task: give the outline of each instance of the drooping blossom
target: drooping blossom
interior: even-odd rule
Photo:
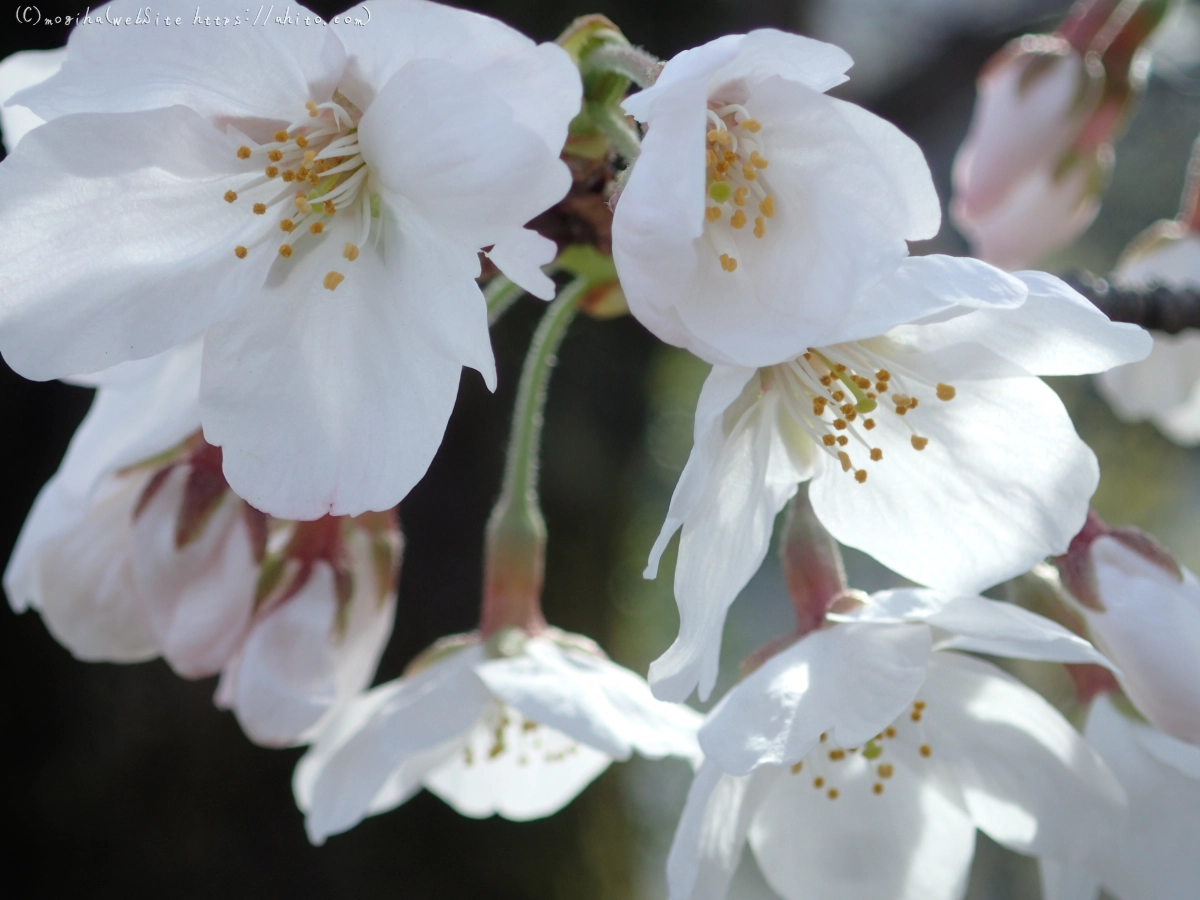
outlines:
[[[974,261],[924,256],[910,261],[897,279],[876,289],[901,305],[924,292],[964,304],[875,338],[811,349],[791,361],[762,369],[714,366],[698,399],[693,448],[645,574],[655,576],[659,557],[675,531],[682,529],[674,586],[681,619],[679,638],[649,671],[657,696],[684,700],[697,685],[705,697],[716,679],[720,639],[726,611],[765,557],[774,519],[802,482],[811,479],[810,496],[817,517],[839,542],[860,548],[911,580],[952,591],[976,592],[1026,570],[1050,553],[1062,553],[1083,524],[1099,475],[1094,456],[1078,437],[1057,395],[1036,376],[1098,372],[1148,353],[1150,338],[1134,326],[1114,324],[1058,279],[1033,271],[1013,277]]]
[[[1140,48],[1166,13],[1166,2],[1119,3],[1114,0],[1088,0],[1077,4],[1054,35],[1027,35],[1010,43],[986,64],[978,80],[978,98],[971,126],[954,162],[951,213],[957,227],[969,238],[975,256],[1007,269],[1020,269],[1071,243],[1091,224],[1099,210],[1115,159],[1112,145],[1137,102],[1148,73],[1148,57]]]
[[[561,809],[615,760],[627,760],[634,751],[649,758],[698,756],[695,735],[701,716],[686,707],[655,701],[645,680],[608,660],[591,641],[550,628],[531,635],[520,629],[504,629],[485,642],[476,635],[463,635],[433,645],[402,678],[376,687],[352,703],[332,722],[297,766],[293,788],[314,844],[352,827],[366,816],[391,810],[425,787],[465,815],[479,818],[497,814],[516,821],[540,818]]]
[[[659,337],[715,363],[757,366],[780,363],[811,347],[878,333],[916,316],[885,301],[850,307],[867,286],[894,275],[908,253],[907,241],[934,237],[940,225],[940,207],[925,160],[916,144],[887,122],[860,108],[823,93],[844,80],[851,58],[833,45],[768,29],[725,37],[682,53],[667,63],[655,85],[624,100],[624,109],[647,127],[641,151],[617,203],[613,225],[613,255],[632,314]]]
[[[476,283],[481,247],[515,282],[546,298],[554,286],[538,267],[553,257],[553,244],[522,226],[566,194],[571,177],[558,156],[581,96],[578,72],[564,50],[535,43],[490,18],[421,0],[385,0],[372,6],[370,27],[171,29],[76,27],[61,71],[10,100],[48,121],[28,134],[0,169],[0,236],[7,249],[0,271],[0,351],[17,372],[37,380],[97,371],[126,360],[145,358],[193,338],[202,337],[201,416],[207,440],[222,448],[224,474],[238,495],[271,515],[304,519],[390,508],[421,478],[439,444],[465,364],[495,383],[484,301]],[[161,11],[191,16],[195,10],[172,0]],[[242,8],[223,0],[211,12],[241,15]],[[97,11],[117,15],[130,5],[120,1]]]
[[[959,650],[1022,658],[1096,663],[1103,659],[1086,642],[1051,622],[1013,606],[977,597],[953,597],[926,590],[899,590],[879,593],[832,625],[811,632],[764,663],[727,694],[704,722],[699,739],[706,758],[694,779],[667,864],[671,900],[723,900],[747,841],[771,889],[788,900],[895,898],[899,900],[959,900],[964,895],[978,829],[1009,849],[1069,863],[1085,862],[1113,828],[1123,800],[1121,790],[1096,753],[1043,698],[996,667]]]
[[[1117,683],[1141,713],[1158,729],[1181,740],[1200,746],[1200,589],[1200,581],[1149,536],[1133,529],[1110,529],[1093,514],[1066,554],[1055,560],[1091,640],[1115,663]]]
[[[369,684],[392,625],[400,536],[392,512],[300,523],[269,519],[233,493],[221,474],[221,453],[199,434],[200,345],[196,341],[158,357],[120,364],[91,381],[100,384],[96,400],[72,441],[60,470],[41,491],[20,535],[3,580],[14,609],[37,608],[53,635],[82,660],[132,662],[162,656],[180,676],[194,678],[222,674],[217,703],[234,710],[247,734],[257,742],[274,745],[302,742],[346,699]]]
[[[1190,331],[1175,335],[1155,332],[1153,350],[1145,360],[1116,368],[1097,376],[1098,388],[1120,418],[1130,422],[1149,419],[1168,439],[1185,446],[1200,444],[1200,335]],[[1162,285],[1175,289],[1200,289],[1200,237],[1183,223],[1163,222],[1154,226],[1132,244],[1113,274],[1113,281],[1122,287],[1143,288]]]

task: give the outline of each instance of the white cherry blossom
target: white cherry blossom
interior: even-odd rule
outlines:
[[[483,299],[477,284],[480,248],[529,291],[548,298],[554,286],[538,267],[553,258],[554,245],[522,226],[566,194],[571,176],[558,157],[581,96],[578,71],[561,47],[536,44],[492,19],[422,0],[385,0],[372,6],[371,27],[189,29],[76,27],[61,71],[10,100],[45,119],[0,166],[0,236],[7,249],[0,271],[0,351],[17,372],[37,380],[76,374],[151,355],[202,335],[201,413],[206,438],[223,449],[225,474],[235,491],[259,509],[288,519],[389,509],[421,478],[439,444],[465,364],[480,371],[490,387],[496,379]],[[243,8],[222,0],[211,11],[241,14]],[[184,13],[183,0],[168,0],[162,11]],[[123,0],[98,11],[126,11]]]
[[[809,633],[746,677],[713,709],[699,733],[706,757],[691,788],[667,864],[671,900],[722,900],[748,841],[768,884],[786,900],[894,898],[898,900],[959,900],[965,892],[977,828],[1008,848],[1070,863],[1086,862],[1122,806],[1122,792],[1097,755],[1046,701],[996,667],[955,650],[1034,659],[1096,662],[1103,659],[1084,641],[1052,623],[1016,607],[978,597],[953,597],[926,590],[898,590],[881,593],[831,626]]]
[[[32,50],[16,52],[0,61],[0,126],[6,151],[11,153],[27,132],[43,123],[42,119],[24,107],[17,105],[6,105],[11,97],[20,90],[42,82],[58,71],[66,57],[65,49],[44,51]]]
[[[940,207],[925,160],[916,144],[883,119],[823,92],[843,81],[851,58],[837,46],[766,29],[722,38],[678,55],[666,64],[656,84],[626,99],[623,108],[647,127],[641,151],[617,203],[613,225],[613,255],[632,314],[659,337],[715,363],[756,366],[780,363],[809,347],[847,339],[845,327],[878,334],[905,320],[904,313],[884,302],[850,308],[864,287],[894,274],[907,255],[907,241],[934,237],[940,225]]]
[[[334,719],[296,768],[294,791],[314,844],[354,826],[364,817],[395,808],[425,786],[465,816],[484,817],[496,814],[518,821],[548,816],[567,804],[614,760],[627,760],[634,751],[649,758],[698,756],[695,735],[701,717],[689,708],[655,701],[644,679],[608,661],[589,641],[549,629],[531,637],[517,630],[501,631],[485,644],[475,636],[463,636],[432,648],[409,675],[370,690]]]
[[[1154,333],[1154,348],[1145,360],[1111,370],[1097,377],[1099,390],[1120,418],[1129,422],[1149,419],[1169,439],[1185,446],[1200,444],[1200,336],[1193,331],[1176,335]],[[1200,287],[1200,236],[1174,223],[1159,223],[1124,256],[1113,276],[1114,282],[1124,287],[1143,288],[1161,284],[1175,289]]]
[[[196,341],[157,357],[121,364],[88,381],[100,385],[94,404],[71,442],[61,468],[40,493],[20,535],[3,580],[14,610],[38,609],[51,633],[81,660],[131,662],[162,656],[180,676],[195,678],[222,673],[216,703],[234,710],[248,736],[259,743],[274,745],[302,742],[341,704],[369,684],[392,627],[399,535],[390,513],[298,523],[268,520],[230,491],[220,472],[220,451],[204,442],[199,433],[200,344]]]
[[[1106,695],[1093,701],[1084,733],[1090,745],[1098,751],[1124,788],[1129,803],[1119,835],[1104,846],[1091,868],[1042,862],[1043,900],[1099,900],[1101,883],[1118,900],[1184,900],[1193,896],[1200,881],[1200,854],[1196,854],[1196,836],[1200,823],[1200,747],[1173,738],[1128,716]]]
[[[1040,273],[1022,273],[1019,279],[972,261],[938,257],[911,258],[896,281],[877,289],[900,306],[934,295],[964,304],[873,338],[812,349],[787,363],[760,369],[714,366],[697,403],[693,451],[681,476],[645,575],[655,577],[658,560],[674,532],[682,529],[674,587],[681,620],[678,640],[650,669],[650,682],[663,699],[684,700],[697,685],[705,698],[716,679],[720,638],[726,611],[765,557],[774,519],[802,482],[811,479],[810,500],[821,523],[838,541],[862,549],[909,579],[947,590],[975,592],[1026,570],[1049,554],[1063,552],[1082,525],[1099,476],[1094,456],[1076,434],[1058,396],[1034,375],[1092,373],[1146,355],[1149,337],[1134,326],[1114,324],[1059,280]]]

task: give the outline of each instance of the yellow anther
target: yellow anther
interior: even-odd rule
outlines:
[[[747,218],[743,210],[737,209],[731,217],[729,224],[736,229],[741,229],[747,224]]]
[[[243,145],[238,148],[237,153],[238,158],[245,160],[250,158],[251,154],[251,149],[247,146]]]
[[[265,175],[269,178],[276,178],[279,174],[279,170],[277,166],[272,165],[265,168]]]
[[[753,231],[755,238],[763,238],[765,235],[765,219],[762,216],[756,217]]]
[[[832,384],[832,377],[828,375],[825,375],[820,377],[819,381],[823,386],[828,387]]]
[[[880,778],[885,780],[891,778],[894,773],[894,766],[890,763],[883,763],[878,766],[877,771]]]
[[[242,259],[246,258],[249,250],[244,246],[239,245],[235,247],[235,254],[237,258]]]
[[[304,154],[304,160],[306,165],[311,165],[314,163],[316,155],[316,151],[312,150],[307,150]]]
[[[824,785],[826,780],[819,776],[814,778],[813,785],[815,789],[821,789]]]
[[[314,172],[309,175],[308,179],[311,186],[317,186],[320,180],[320,176],[315,172]]]
[[[760,212],[767,218],[772,218],[775,214],[775,208],[773,198],[770,194],[760,202],[759,207]]]
[[[359,255],[359,248],[354,243],[348,242],[344,245],[343,256],[349,261],[355,261]]]
[[[834,427],[839,430],[845,430],[848,426],[846,421],[840,418],[833,420]]]
[[[853,467],[848,454],[843,451],[838,451],[837,454],[839,460],[842,466],[843,471],[850,471]]]
[[[325,276],[323,280],[323,285],[326,289],[331,291],[335,290],[344,279],[344,275],[335,271],[330,271]]]
[[[748,181],[753,181],[757,179],[757,174],[753,165],[749,163],[743,164],[742,171],[743,177]]]
[[[325,209],[325,213],[328,215],[332,215],[336,213],[336,206],[332,200],[326,200],[324,205]]]
[[[861,484],[866,482],[868,475],[866,470],[859,469],[855,471],[855,478],[856,482]]]
[[[822,743],[826,742],[828,738],[828,734],[827,732],[823,732],[820,736],[820,738],[819,738]]]
[[[925,701],[918,700],[913,703],[913,708],[919,711],[922,711],[926,708],[927,704]]]
[[[707,133],[707,138],[710,143],[726,146],[731,144],[732,140],[731,136],[726,129],[712,129]]]
[[[848,445],[848,438],[844,435],[839,435],[836,439],[837,444],[844,447]]]
[[[885,369],[881,369],[875,373],[875,378],[880,381],[886,381],[890,380],[891,376],[890,372]]]
[[[278,162],[282,160],[283,155],[282,151],[277,149],[273,149],[268,152],[268,157],[270,161],[274,162]]]
[[[915,397],[910,399],[908,406],[909,409],[915,409],[919,404],[919,399]]]
[[[706,207],[706,219],[710,222],[715,222],[721,218],[722,212],[720,207]]]
[[[813,398],[813,406],[814,414],[818,415],[822,415],[827,403],[826,398],[818,396]]]
[[[753,151],[749,159],[750,163],[759,169],[766,169],[769,165],[769,161],[761,156],[757,151]]]
[[[719,176],[723,176],[729,171],[729,164],[723,161],[719,161],[713,168],[715,172]]]
[[[307,148],[309,143],[307,139],[304,135],[298,135],[295,139],[297,146],[302,149]]]
[[[884,735],[888,738],[895,738],[897,733],[895,727],[890,726],[885,729]]]
[[[790,767],[792,774],[798,774],[802,771],[803,767],[803,761],[800,761]]]
[[[831,761],[842,761],[845,757],[845,751],[841,749],[834,749],[828,752],[828,756]]]
[[[738,264],[736,259],[726,254],[721,254],[720,259],[720,264],[725,271],[731,273],[735,271]]]
[[[840,411],[848,418],[850,418],[850,414],[854,412],[855,408],[853,404],[845,403],[840,406]]]
[[[284,170],[282,173],[282,177],[283,181],[288,183],[292,182],[295,178],[295,173],[291,170]]]
[[[870,418],[865,418],[863,423],[863,427],[868,430],[872,430],[876,425],[875,421]]]
[[[911,438],[911,444],[913,448],[919,451],[924,449],[928,444],[928,438],[913,435]]]
[[[289,136],[287,132],[282,130],[278,130],[274,135],[274,141],[281,143],[289,141]]]
[[[293,250],[292,246],[286,243],[281,245],[279,249],[279,253],[282,257],[286,258],[290,258],[292,256]]]
[[[323,233],[323,223],[319,222],[313,222],[309,227],[310,232],[315,235]]]
[[[745,119],[739,123],[740,127],[752,133],[756,133],[761,130],[761,125],[756,119]]]
[[[827,797],[831,800],[836,800],[839,795],[839,791],[835,788],[830,788],[827,792]]]
[[[831,396],[833,400],[839,403],[845,399],[845,394],[842,390],[837,390],[832,392]]]
[[[310,112],[316,109],[316,104],[314,100],[306,101],[305,106]]]
[[[956,390],[953,386],[942,383],[938,383],[936,387],[936,394],[939,400],[946,401],[952,400],[956,395]]]
[[[293,231],[295,226],[294,222],[290,219],[285,219],[280,222],[280,226],[283,231],[289,233]]]
[[[872,448],[870,452],[870,459],[877,462],[883,459],[883,453],[881,448]]]
[[[838,363],[833,367],[836,372],[841,373],[846,372],[847,367],[843,364]]]
[[[917,722],[921,721],[922,717],[922,712],[914,709],[910,716],[912,721]]]
[[[919,749],[921,756],[927,758],[931,756],[932,748],[927,744],[922,744]]]
[[[255,203],[252,208],[254,215],[261,215],[265,214],[267,208],[265,204],[261,203]]]
[[[729,150],[723,151],[722,158],[725,163],[732,164],[737,161],[738,157],[735,153]]]
[[[224,195],[225,202],[232,203],[236,201],[238,197],[237,193],[232,190],[227,190]]]
[[[884,784],[877,782],[873,786],[872,790],[875,795],[881,795],[884,791]]]
[[[826,434],[822,436],[823,445],[828,446],[833,446],[836,442],[836,438],[830,434]]]
[[[875,383],[875,387],[878,392],[882,393],[886,393],[888,390],[888,383],[884,381],[880,381]]]
[[[733,196],[734,203],[739,206],[744,206],[749,192],[749,189],[743,186],[736,189]]]
[[[306,196],[302,193],[295,195],[294,201],[295,205],[300,212],[306,215],[311,214],[312,210]]]
[[[710,149],[706,149],[706,167],[711,168],[718,162],[716,154]]]

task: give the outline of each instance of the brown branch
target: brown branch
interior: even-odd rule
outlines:
[[[1142,289],[1126,289],[1115,286],[1106,280],[1087,272],[1080,272],[1063,277],[1065,282],[1080,293],[1113,321],[1131,323],[1153,330],[1174,334],[1189,329],[1200,329],[1200,290],[1191,288],[1173,288],[1161,284]]]

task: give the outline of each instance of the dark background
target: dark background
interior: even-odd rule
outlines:
[[[15,615],[4,605],[0,611],[0,881],[5,897],[130,897],[397,896],[407,898],[627,898],[653,895],[662,878],[654,875],[679,806],[679,786],[661,795],[645,791],[645,769],[614,766],[562,814],[527,824],[463,819],[428,793],[315,849],[308,845],[290,794],[290,773],[300,751],[266,751],[245,741],[232,717],[210,705],[216,681],[184,682],[160,662],[129,666],[79,663],[50,638],[36,613]],[[650,593],[634,582],[687,447],[691,404],[702,368],[663,351],[635,321],[579,321],[566,340],[549,397],[543,501],[551,533],[544,607],[552,623],[597,637],[619,661],[639,671],[668,644],[675,625],[667,574]],[[498,484],[513,385],[540,306],[526,298],[493,330],[502,386],[493,397],[469,371],[442,447],[429,473],[400,507],[407,540],[395,633],[378,678],[392,678],[434,638],[474,627],[479,591],[482,529]],[[1038,14],[1061,12],[1065,2],[1010,2],[1025,14],[981,27],[944,20],[944,28],[898,39],[927,41],[926,57],[857,98],[916,138],[928,152],[941,196],[948,197],[948,165],[971,114],[974,75],[990,54]],[[577,15],[603,11],[635,42],[663,57],[726,33],[767,26],[804,31],[813,18],[810,4],[785,0],[607,0],[597,3],[501,0],[464,5],[496,16],[538,39],[551,39]],[[55,469],[71,433],[90,403],[90,391],[57,384],[30,384],[0,366],[0,561],[6,558],[36,492]],[[1123,243],[1154,218],[1172,215],[1183,171],[1180,153],[1196,130],[1195,99],[1183,96],[1190,119],[1165,100],[1154,121],[1175,123],[1165,146],[1158,124],[1143,141],[1140,169],[1119,168],[1111,213],[1070,261],[1106,269]],[[0,53],[62,45],[67,29],[5,22]],[[1085,386],[1071,389],[1103,441],[1113,425]],[[962,241],[946,226],[932,248],[963,253]],[[80,5],[41,1],[42,15],[76,14]],[[665,780],[686,787],[687,769],[667,763]],[[343,7],[318,2],[310,7],[327,18]],[[1162,175],[1146,182],[1143,169],[1161,159]],[[1162,449],[1179,472],[1193,465]],[[983,888],[972,896],[1015,896]],[[904,14],[903,0],[880,0]],[[684,435],[668,448],[662,434]],[[1147,427],[1139,440],[1158,441]]]

